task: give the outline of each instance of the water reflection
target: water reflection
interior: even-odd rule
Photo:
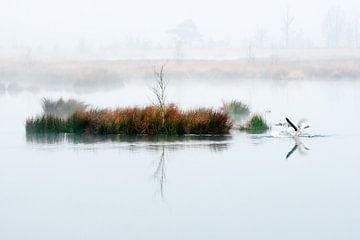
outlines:
[[[136,135],[132,136],[120,135],[100,135],[78,134],[42,134],[26,133],[26,140],[28,144],[39,144],[43,145],[62,144],[89,144],[112,143],[118,143],[133,149],[138,147],[150,150],[161,150],[164,146],[169,151],[174,151],[185,148],[200,148],[205,147],[217,152],[227,149],[232,138],[231,135],[195,135],[173,136],[158,136]]]
[[[162,145],[161,148],[161,153],[158,161],[156,162],[154,162],[155,168],[155,170],[152,177],[157,182],[159,186],[159,190],[155,193],[159,192],[161,197],[164,201],[164,189],[166,178],[166,169],[165,150],[165,145]]]
[[[285,136],[280,138],[278,137],[274,137],[271,135],[251,135],[249,139],[251,140],[253,145],[260,145],[266,142],[266,141],[278,139],[285,139],[291,141],[290,139],[294,140],[294,144],[291,148],[287,153],[285,159],[289,159],[294,153],[296,151],[303,155],[310,150],[301,140],[301,138],[311,138],[328,137],[325,135],[319,135],[303,134],[303,135],[296,137],[289,136]]]
[[[286,159],[289,159],[293,154],[297,149],[300,154],[304,154],[311,149],[309,149],[309,148],[305,146],[303,142],[298,138],[300,137],[295,137],[293,138],[295,143],[294,145],[288,153],[287,152]]]
[[[164,202],[165,198],[165,190],[167,178],[166,171],[166,164],[169,159],[168,158],[170,152],[179,149],[179,145],[167,145],[163,143],[158,144],[160,145],[153,145],[152,144],[151,149],[159,151],[159,155],[153,163],[154,168],[153,173],[151,178],[153,179],[158,186],[156,191],[155,192],[155,196],[159,195]],[[210,150],[219,151],[223,150],[227,148],[227,144],[225,143],[220,143],[216,144],[215,143],[211,144],[204,145],[208,147],[209,147]],[[197,145],[188,145],[193,147]],[[196,146],[199,147],[199,145]]]
[[[92,135],[84,134],[80,135],[74,134],[42,134],[26,133],[26,140],[28,144],[44,145],[73,144],[71,145],[82,144],[86,144],[86,145],[103,143],[107,144],[112,143],[117,143],[116,147],[123,147],[134,151],[143,150],[154,152],[157,156],[153,163],[153,168],[151,178],[156,182],[157,188],[155,195],[160,194],[161,199],[165,200],[166,170],[166,163],[168,160],[169,153],[184,149],[188,150],[194,148],[194,149],[205,148],[211,151],[216,152],[222,151],[228,149],[232,135],[200,135],[170,136],[136,136],[114,135]],[[88,148],[84,146],[83,150],[87,150]],[[103,144],[99,146],[103,149]]]

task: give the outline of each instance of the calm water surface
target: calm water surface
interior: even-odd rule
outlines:
[[[224,136],[190,136],[178,138],[128,138],[116,136],[102,137],[63,135],[26,135],[24,128],[25,118],[41,113],[40,99],[45,96],[54,97],[74,97],[99,107],[110,107],[146,104],[151,96],[149,89],[145,85],[127,84],[124,88],[108,92],[82,93],[48,92],[8,94],[0,95],[1,116],[0,121],[0,239],[274,239],[360,239],[360,160],[359,156],[360,82],[342,81],[254,82],[236,81],[223,84],[219,82],[212,84],[198,83],[170,84],[169,99],[184,108],[195,106],[220,106],[224,101],[236,98],[247,102],[253,111],[264,114],[270,123],[276,123],[288,116],[295,120],[306,117],[312,126],[308,133],[313,137],[305,137],[300,140],[309,150],[300,151],[296,149],[287,160],[286,155],[294,148],[295,143],[292,138],[271,138],[269,133],[262,135],[249,135],[237,132]]]

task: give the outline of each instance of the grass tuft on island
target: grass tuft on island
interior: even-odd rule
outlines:
[[[135,135],[139,134],[152,135],[173,135],[196,134],[228,134],[232,126],[232,122],[228,114],[224,111],[207,108],[201,108],[193,110],[185,111],[180,110],[176,105],[171,104],[161,108],[156,106],[121,108],[114,110],[99,110],[95,109],[91,110],[77,111],[68,117],[65,118],[51,114],[44,114],[38,117],[32,118],[26,120],[26,131],[29,133],[84,133],[105,135],[106,134],[116,134]]]
[[[57,99],[59,100],[54,100],[47,98],[43,98],[41,103],[44,114],[45,115],[49,115],[62,118],[64,119],[68,117],[78,111],[85,111],[88,107],[88,105],[83,102],[78,101],[73,99],[64,100],[63,98]]]
[[[261,115],[257,114],[254,114],[245,125],[241,127],[241,130],[245,131],[248,133],[254,134],[258,134],[265,133],[268,129],[269,131],[270,127],[266,121]]]
[[[222,106],[221,110],[227,113],[228,113],[234,124],[235,125],[241,124],[250,114],[250,109],[248,105],[243,103],[243,102],[237,100],[233,100],[229,102],[223,102],[223,106]]]
[[[223,110],[229,113],[230,115],[235,116],[247,116],[250,114],[250,110],[249,106],[240,101],[236,100],[233,100],[229,102],[224,102],[223,105],[222,110]]]

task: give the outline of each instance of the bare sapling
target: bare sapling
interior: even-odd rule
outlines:
[[[167,83],[164,78],[164,65],[162,65],[159,72],[156,70],[154,71],[156,80],[156,84],[152,89],[153,93],[154,93],[156,98],[156,102],[155,104],[160,110],[162,125],[163,128],[165,122],[166,102],[166,97],[167,99],[166,93]]]

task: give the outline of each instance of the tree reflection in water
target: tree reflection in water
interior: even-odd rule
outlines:
[[[154,172],[153,175],[153,179],[159,184],[159,188],[157,192],[156,190],[156,193],[160,193],[161,198],[164,199],[164,189],[166,178],[166,170],[165,151],[165,145],[161,145],[161,152],[160,157],[157,163],[156,162],[156,167]]]
[[[127,149],[132,151],[137,150],[154,151],[160,154],[153,163],[154,167],[153,173],[151,178],[157,182],[158,188],[155,193],[160,195],[163,200],[165,196],[166,172],[166,161],[168,161],[168,154],[182,150],[186,151],[194,149],[206,149],[215,152],[220,152],[228,149],[230,142],[232,138],[231,135],[198,135],[176,136],[135,136],[113,135],[94,135],[82,134],[78,135],[74,134],[31,134],[29,133],[25,135],[27,143],[33,145],[33,144],[41,146],[41,149],[46,150],[52,149],[51,146],[61,146],[65,144],[70,147],[77,146],[76,151],[88,150],[90,145],[94,149],[103,149],[106,143],[111,143],[112,147]]]

